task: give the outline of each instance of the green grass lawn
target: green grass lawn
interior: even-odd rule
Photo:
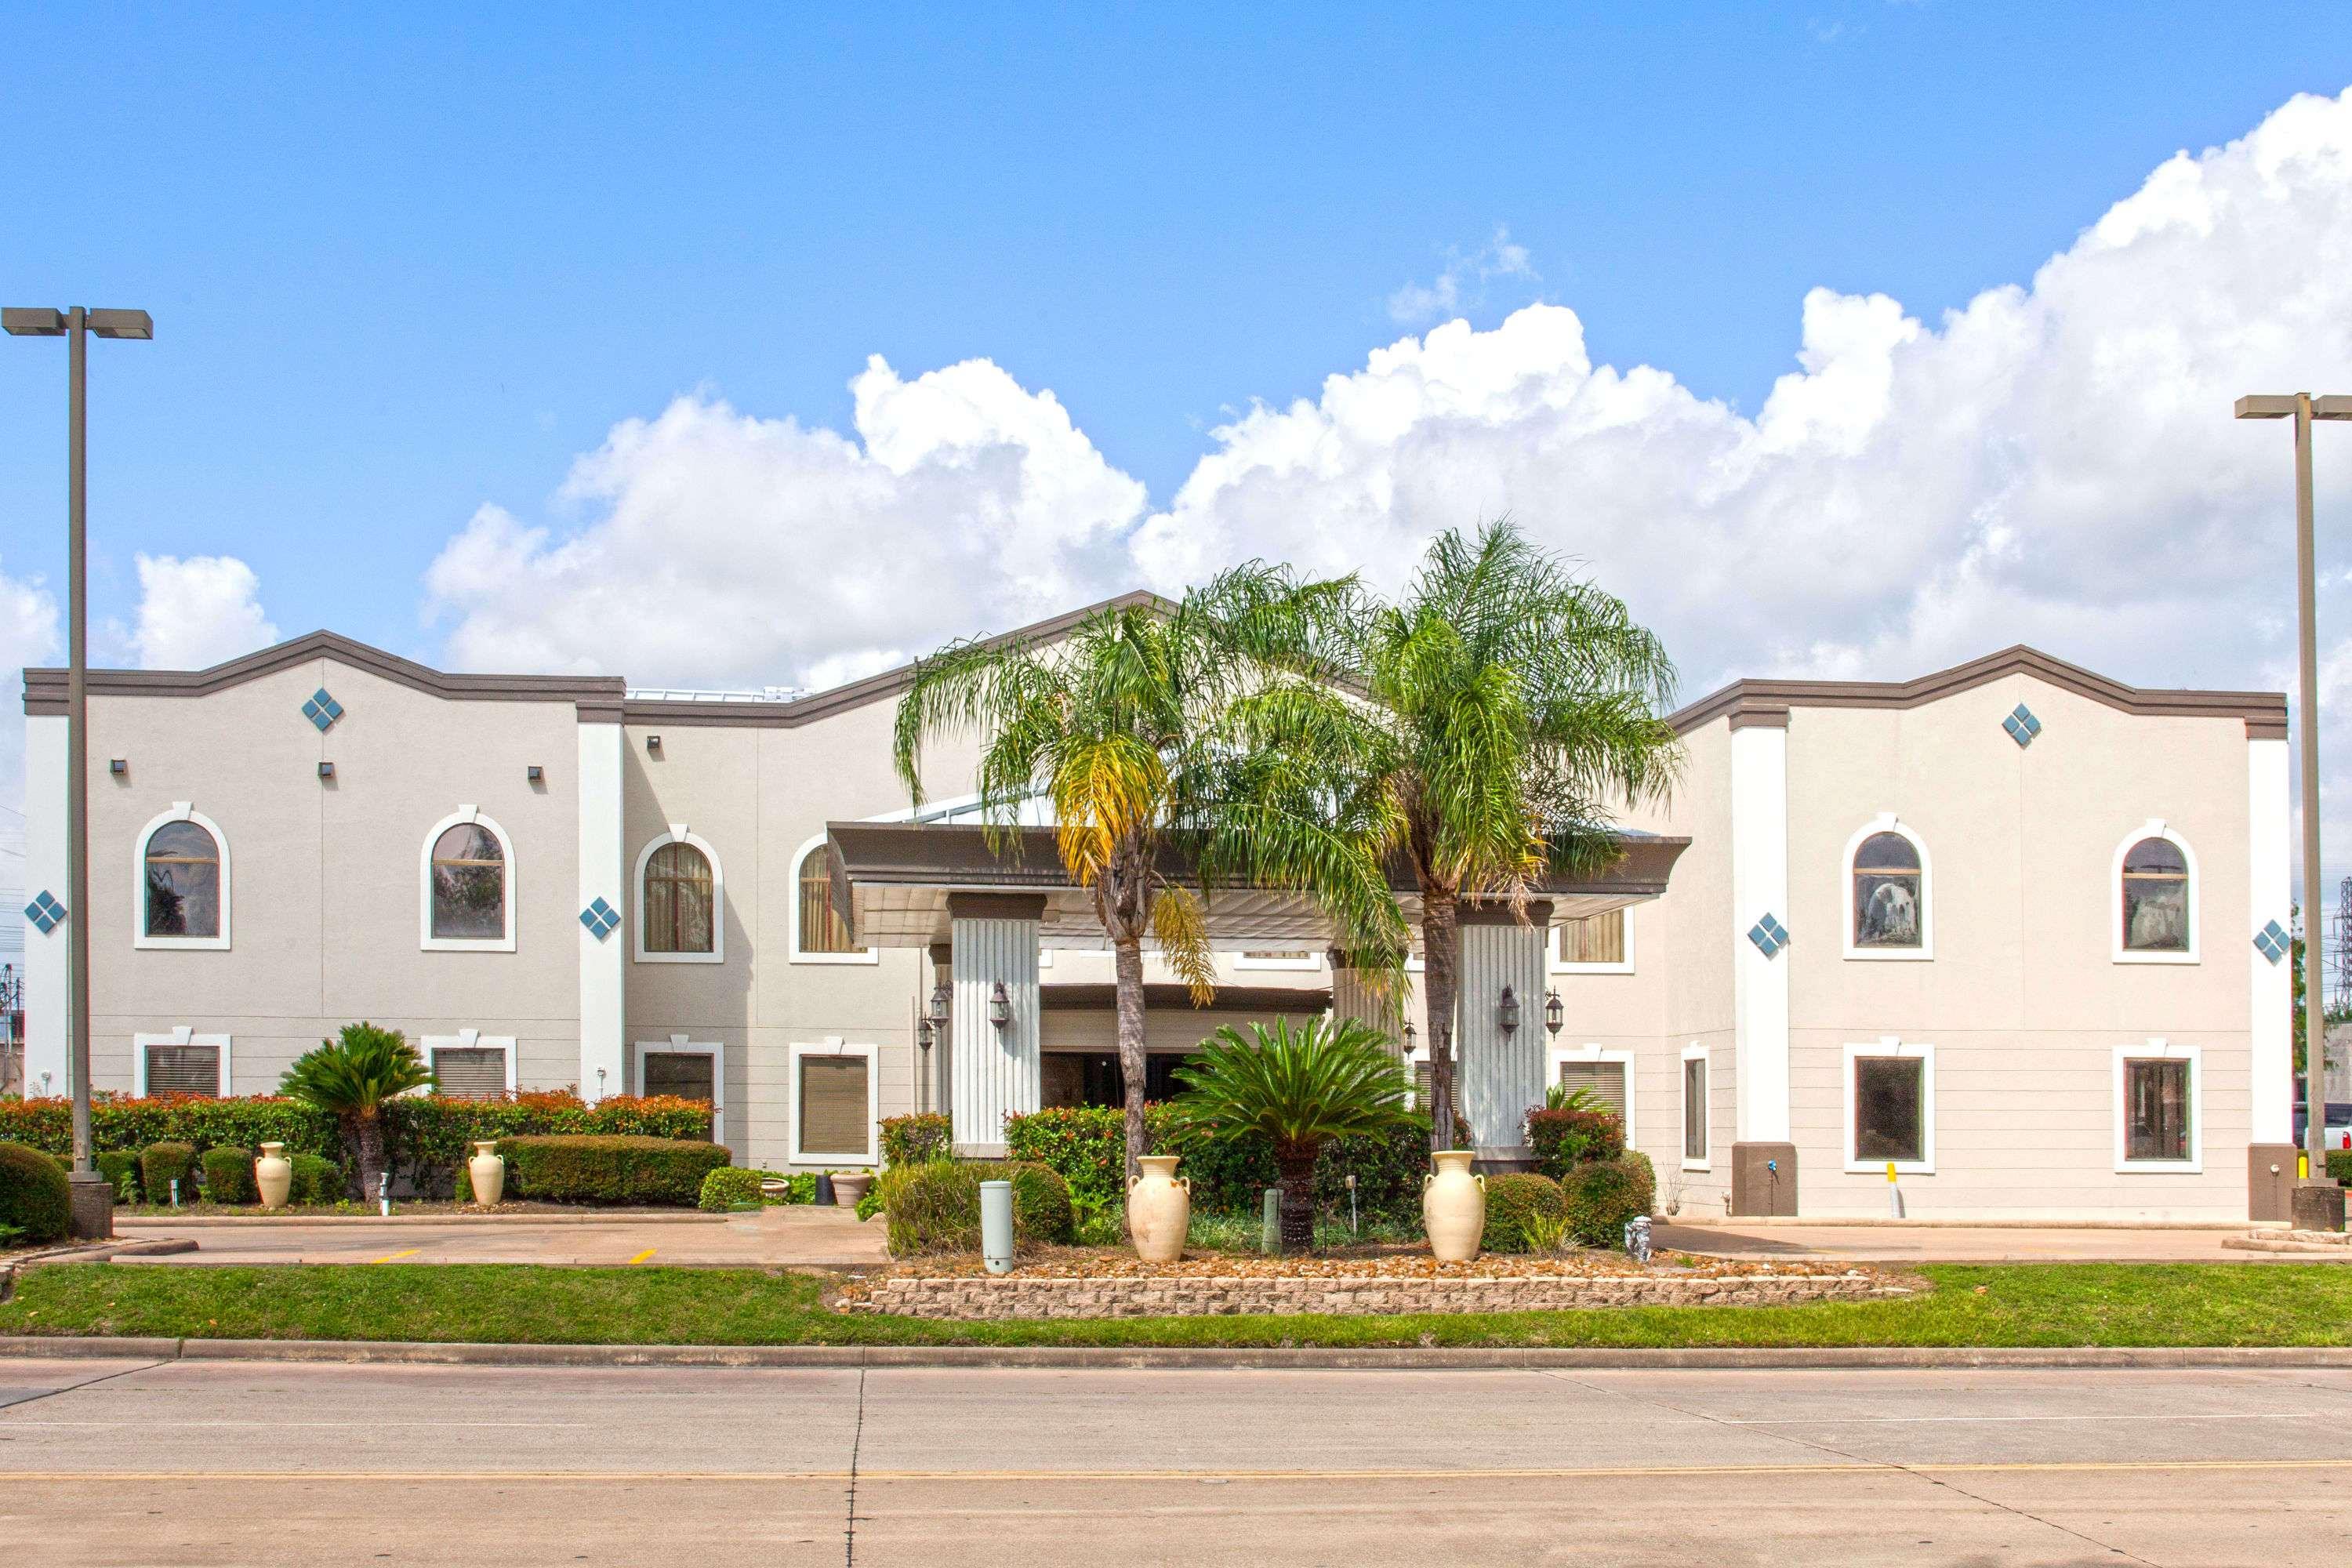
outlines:
[[[1297,1346],[2224,1346],[2352,1344],[2352,1268],[2330,1265],[2083,1264],[1924,1267],[1936,1289],[1906,1300],[1765,1308],[1662,1308],[1474,1315],[1236,1317],[969,1323],[834,1313],[823,1306],[821,1278],[751,1270],[392,1265],[228,1267],[65,1265],[32,1270],[0,1310],[0,1333],[572,1343]]]

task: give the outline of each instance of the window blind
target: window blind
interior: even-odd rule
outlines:
[[[433,1053],[433,1066],[438,1080],[438,1092],[445,1097],[465,1099],[490,1099],[503,1094],[507,1089],[506,1053],[500,1049],[483,1047],[436,1048]]]
[[[193,1045],[152,1045],[147,1047],[147,1091],[150,1095],[180,1094],[218,1098],[220,1054],[218,1046]]]
[[[1559,1068],[1559,1081],[1565,1088],[1587,1089],[1601,1105],[1623,1120],[1627,1108],[1625,1065],[1619,1062],[1561,1062]]]
[[[826,1057],[807,1056],[800,1058],[799,1146],[803,1155],[868,1155],[871,1151],[868,1099],[870,1059],[863,1056]]]

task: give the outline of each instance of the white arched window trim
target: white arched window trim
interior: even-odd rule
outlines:
[[[517,952],[517,888],[519,869],[511,839],[500,825],[472,805],[461,805],[456,812],[439,820],[425,833],[420,849],[419,874],[420,948],[425,951],[466,952]],[[432,930],[433,882],[433,850],[440,837],[451,827],[470,824],[486,827],[499,842],[504,860],[502,937],[495,939],[436,938]]]
[[[193,809],[192,803],[182,801],[151,819],[137,836],[133,848],[132,932],[135,949],[226,950],[231,947],[232,885],[230,849],[227,837],[212,818]],[[211,937],[152,936],[146,934],[147,853],[153,834],[166,825],[183,821],[194,823],[211,835],[218,858],[218,934]]]
[[[646,842],[636,858],[631,883],[635,903],[635,960],[641,963],[723,963],[724,956],[725,906],[723,871],[718,852],[707,840],[690,831],[685,824],[670,824],[666,832]],[[649,951],[646,944],[646,921],[648,902],[646,896],[646,877],[652,855],[660,848],[672,844],[686,844],[702,854],[710,868],[712,886],[712,947],[709,952],[675,952]],[[795,880],[794,917],[797,921],[797,884]]]
[[[801,915],[801,875],[805,859],[814,851],[824,847],[826,836],[819,834],[803,842],[794,852],[790,862],[790,889],[789,911],[790,963],[817,964],[877,964],[879,960],[879,949],[868,947],[846,952],[803,952]]]
[[[1869,961],[1922,961],[1933,958],[1935,900],[1931,856],[1923,839],[1894,813],[1883,813],[1860,827],[1847,841],[1842,856],[1843,924],[1843,954],[1847,959]],[[1854,862],[1862,845],[1881,833],[1892,833],[1909,843],[1919,859],[1921,886],[1920,944],[1915,948],[1875,948],[1857,946],[1854,938],[1856,915]]]
[[[2109,932],[2113,961],[2120,963],[2190,964],[2199,963],[2201,934],[2200,905],[2201,877],[2196,854],[2188,840],[2159,819],[2151,819],[2126,833],[2117,843],[2111,862],[2109,883],[2110,904]],[[2186,912],[2188,925],[2186,952],[2132,951],[2125,946],[2123,914],[2123,865],[2131,847],[2150,837],[2164,839],[2180,850],[2187,869]]]

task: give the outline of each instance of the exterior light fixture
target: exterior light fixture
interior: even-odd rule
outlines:
[[[1413,1024],[1406,1022],[1402,1029],[1402,1037],[1405,1054],[1409,1056],[1415,1050],[1417,1031]]]
[[[1498,1026],[1507,1037],[1515,1034],[1521,1022],[1520,1005],[1511,987],[1507,984],[1503,989],[1496,1009],[1496,1019]]]
[[[1007,1027],[1011,1020],[1011,1005],[1009,995],[1003,983],[1000,981],[994,984],[988,1005],[988,1015],[991,1024],[1001,1032]]]
[[[531,783],[538,783],[543,781],[543,768],[539,764],[527,765],[527,780]]]
[[[654,754],[658,754],[663,747],[660,734],[648,734],[646,742],[647,752]]]
[[[335,775],[335,764],[331,761],[322,761],[318,765],[318,776],[322,780],[331,780]]]
[[[127,759],[120,758],[110,759],[109,768],[110,773],[117,776],[126,774],[128,770]]]
[[[934,1028],[929,1017],[919,1020],[917,1030],[917,1042],[921,1051],[927,1053],[932,1048],[934,1041]]]
[[[944,1035],[950,1021],[950,985],[942,981],[934,987],[929,999],[928,1010],[928,1021],[938,1033]]]
[[[1544,1009],[1544,1018],[1546,1030],[1550,1036],[1557,1037],[1564,1025],[1564,1005],[1556,987],[1548,990]]]

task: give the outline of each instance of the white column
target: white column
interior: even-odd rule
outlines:
[[[1333,950],[1326,954],[1332,979],[1331,1019],[1336,1023],[1356,1018],[1380,1031],[1389,1053],[1402,1059],[1402,1027],[1409,997],[1402,994],[1386,1002],[1363,983],[1360,973],[1340,951]]]
[[[950,894],[952,1002],[951,1140],[959,1155],[1001,1158],[1004,1152],[1003,1119],[1038,1110],[1041,1094],[1038,937],[1044,905],[1043,895]],[[991,1020],[991,1005],[1001,984],[1010,1016],[1002,1028]]]
[[[26,849],[24,899],[28,904],[46,890],[61,905],[66,900],[68,863],[67,827],[67,718],[61,714],[28,716],[26,722]],[[67,1059],[68,929],[60,922],[45,936],[28,915],[24,922],[26,1006],[25,1090],[29,1098],[43,1094],[43,1074],[49,1075],[48,1094],[60,1097],[70,1093]],[[68,910],[70,919],[82,919],[82,910]]]
[[[1542,1026],[1550,905],[1539,902],[1528,906],[1528,924],[1520,924],[1507,910],[1463,907],[1461,926],[1462,955],[1456,1031],[1461,1107],[1482,1158],[1501,1159],[1525,1157],[1525,1113],[1542,1103],[1545,1092],[1545,1032]],[[1517,1028],[1506,1032],[1498,1020],[1499,1002],[1507,985],[1519,1007]]]
[[[623,837],[624,734],[616,707],[609,722],[598,709],[593,719],[583,710],[578,729],[578,887],[572,923],[579,943],[580,1091],[586,1100],[629,1092],[624,1074],[625,963],[631,942]],[[625,918],[601,936],[575,918],[600,900]]]
[[[2282,931],[2292,931],[2291,849],[2290,754],[2286,739],[2249,740],[2249,818],[2250,930],[2244,937],[2250,970],[2250,1142],[2281,1144],[2292,1142],[2293,1054],[2292,959],[2269,960],[2252,938],[2274,920]],[[2325,984],[2319,969],[2316,941],[2312,941],[2307,960],[2312,984]],[[2326,911],[2305,911],[2305,931],[2315,936],[2324,926]]]
[[[1736,1096],[1736,1140],[1742,1142],[1785,1143],[1790,1140],[1789,1012],[1790,952],[1785,948],[1769,956],[1748,933],[1769,916],[1786,930],[1789,919],[1787,786],[1787,731],[1784,723],[1751,722],[1741,728],[1736,714],[1730,738],[1732,923],[1728,936],[1734,951]],[[1835,942],[1836,932],[1791,933],[1815,942]]]

